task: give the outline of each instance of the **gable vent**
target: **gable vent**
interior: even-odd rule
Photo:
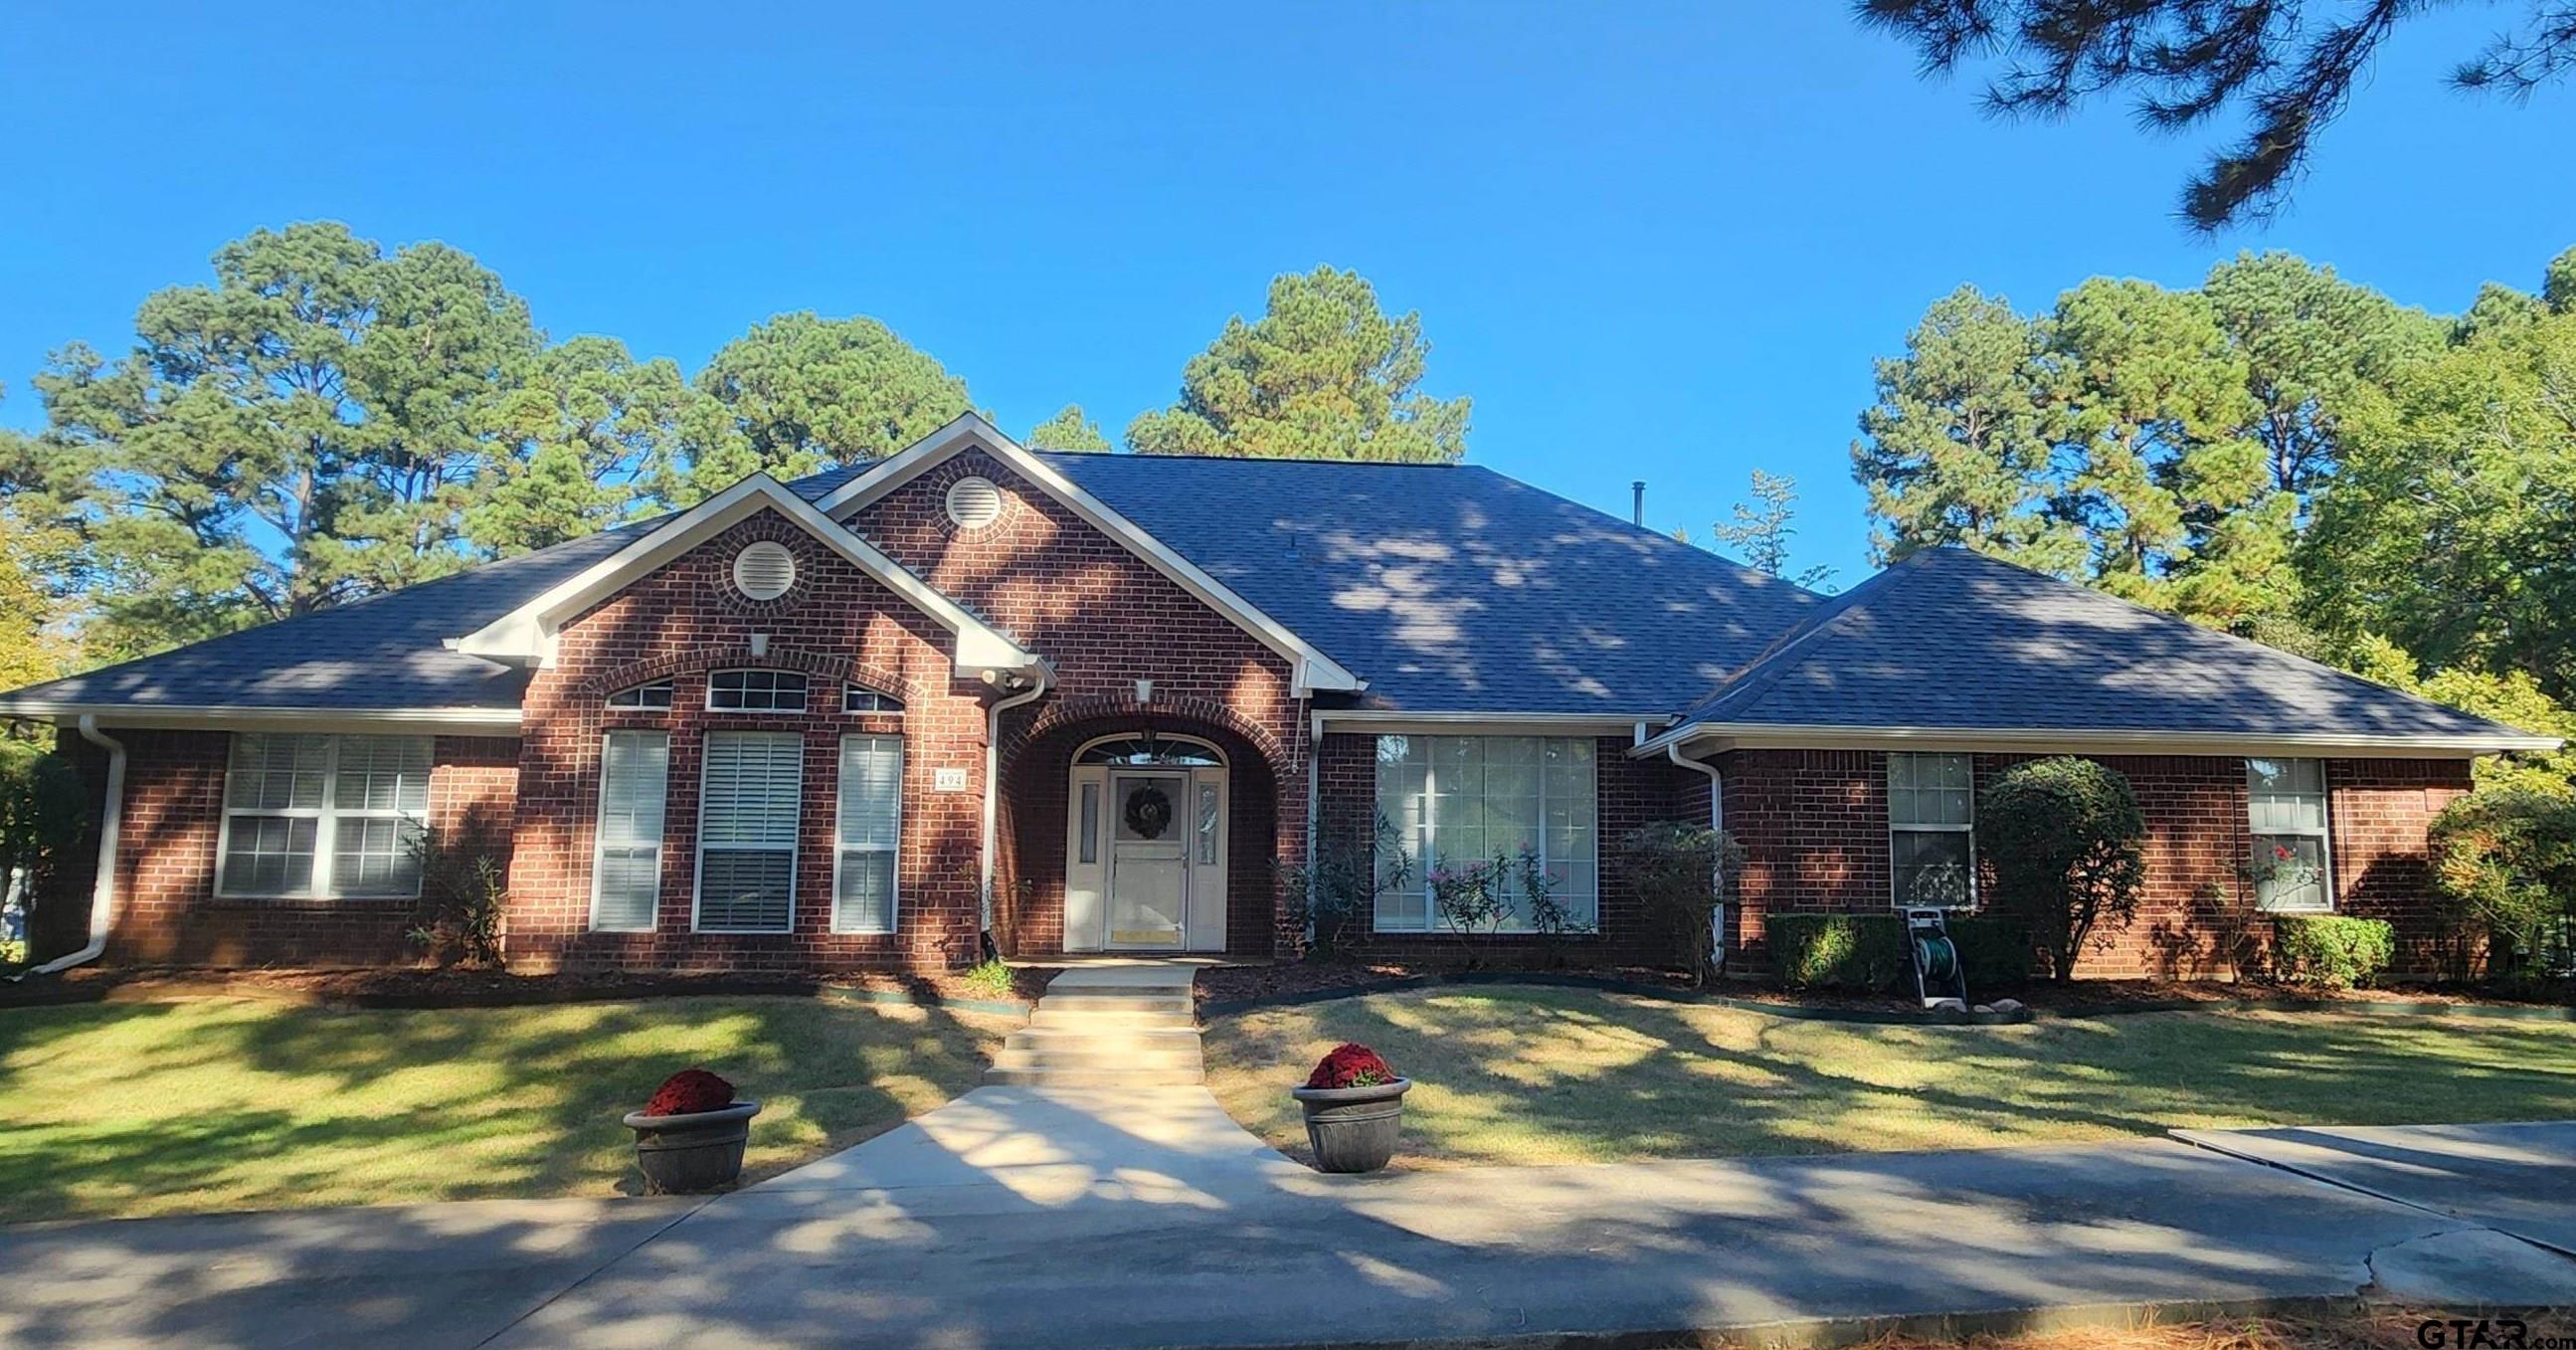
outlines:
[[[1001,490],[991,480],[978,476],[969,476],[950,485],[946,495],[946,509],[951,522],[962,529],[972,530],[984,528],[994,523],[1002,513],[1003,505]]]
[[[745,597],[760,601],[777,599],[789,590],[795,579],[796,567],[793,555],[784,545],[773,541],[760,541],[748,545],[737,554],[732,567],[733,584]]]

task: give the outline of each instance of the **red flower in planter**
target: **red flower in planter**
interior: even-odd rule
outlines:
[[[643,1114],[651,1116],[683,1115],[717,1110],[734,1103],[734,1087],[726,1080],[702,1068],[689,1068],[673,1075],[664,1082],[644,1107]]]
[[[1305,1086],[1312,1088],[1345,1088],[1380,1085],[1394,1081],[1397,1076],[1385,1060],[1369,1047],[1355,1043],[1345,1043],[1332,1050],[1317,1065]]]

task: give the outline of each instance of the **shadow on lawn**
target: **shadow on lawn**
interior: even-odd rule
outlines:
[[[2174,1125],[2221,1123],[2403,1123],[2576,1116],[2576,1029],[2224,1013],[2161,1014],[2008,1027],[1862,1027],[1787,1021],[1652,1000],[1548,990],[1492,989],[1359,998],[1243,1019],[1211,1036],[1212,1064],[1286,1073],[1335,1040],[1371,1043],[1418,1081],[1405,1129],[1424,1155],[1485,1163],[1957,1147],[2154,1135]],[[1302,1153],[1294,1114],[1263,1096],[1232,1092],[1228,1103],[1276,1142]]]
[[[763,1104],[748,1175],[754,1178],[866,1137],[973,1085],[999,1032],[934,1008],[897,1012],[800,999],[696,998],[522,1008],[350,1012],[242,1001],[25,1009],[0,1016],[0,1218],[66,1217],[147,1210],[234,1208],[632,1191],[631,1137],[618,1121],[672,1071],[698,1064],[718,1070]],[[198,1204],[152,1203],[195,1194]]]

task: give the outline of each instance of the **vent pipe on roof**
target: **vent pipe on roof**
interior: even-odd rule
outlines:
[[[1632,485],[1632,523],[1642,527],[1645,523],[1645,494],[1646,484],[1645,480],[1633,480]]]

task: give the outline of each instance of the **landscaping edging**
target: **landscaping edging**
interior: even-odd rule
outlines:
[[[1227,1015],[1267,1008],[1305,1005],[1365,995],[1445,986],[1520,985],[1594,989],[1668,1001],[1738,1009],[1784,1019],[1859,1024],[1926,1026],[1987,1026],[2184,1011],[2268,1011],[2348,1013],[2367,1016],[2412,1017],[2447,1016],[2542,1022],[2576,1022],[2576,1007],[2316,998],[2289,996],[2209,1000],[2173,999],[2111,1003],[2061,1010],[2028,1008],[2012,1014],[1829,1007],[1736,998],[1606,976],[1567,972],[1523,972],[1493,971],[1417,975],[1357,985],[1203,1003],[1197,1009],[1202,1016]]]
[[[926,1007],[1003,1016],[1027,1016],[1035,1000],[956,997],[935,990],[877,989],[832,984],[816,978],[745,976],[674,976],[661,979],[603,982],[533,976],[502,983],[459,984],[442,989],[430,984],[383,990],[317,990],[209,974],[205,976],[154,975],[129,980],[110,978],[0,985],[0,1009],[114,1002],[175,1002],[214,998],[246,998],[340,1010],[370,1010],[523,1007],[688,997],[799,997],[859,1004]]]

